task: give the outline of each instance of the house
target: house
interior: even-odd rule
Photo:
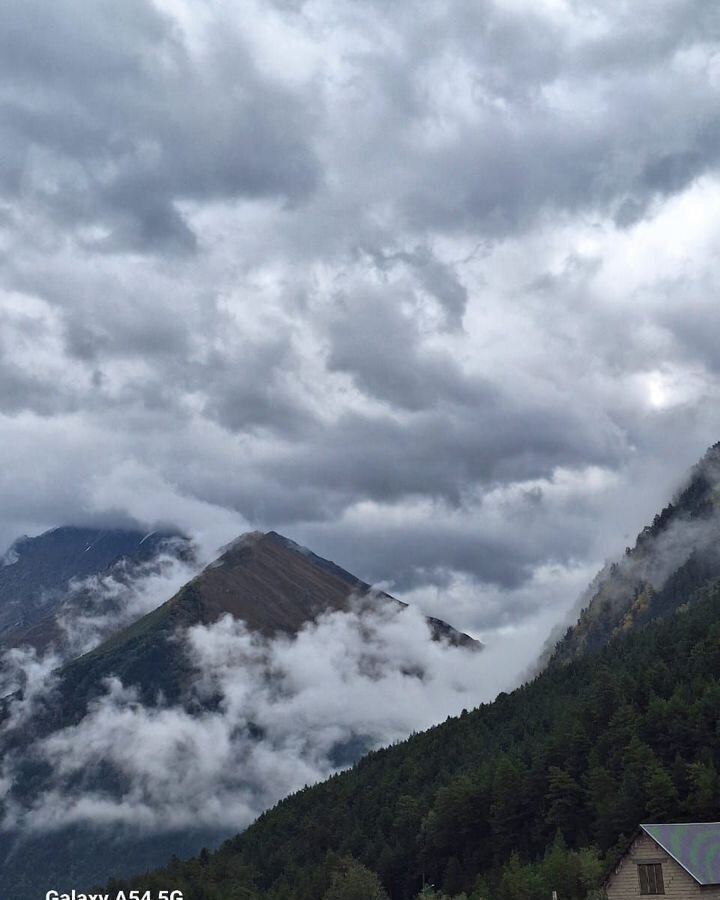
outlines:
[[[643,896],[665,895],[672,900],[701,897],[710,900],[720,900],[720,823],[650,824],[642,825],[615,869],[604,884],[608,900],[638,900]]]

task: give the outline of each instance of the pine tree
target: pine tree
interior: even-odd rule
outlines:
[[[443,889],[448,895],[452,897],[460,893],[463,887],[464,876],[462,866],[460,862],[456,856],[452,856],[449,860],[446,866],[443,878]]]
[[[353,859],[346,859],[340,862],[332,876],[331,885],[324,895],[323,900],[389,900],[388,896],[375,873]]]
[[[567,841],[574,843],[578,840],[584,816],[583,805],[583,793],[581,787],[568,772],[553,765],[548,771],[549,785],[546,799],[549,807],[546,819],[548,824],[557,828]]]
[[[712,762],[704,761],[697,761],[687,766],[690,791],[688,799],[688,811],[699,820],[712,820],[717,818],[720,802],[718,798],[718,774]]]
[[[646,818],[652,822],[661,822],[670,820],[677,815],[679,803],[678,794],[670,774],[657,761],[648,772],[645,783],[645,793],[647,798],[646,809]]]
[[[522,827],[525,793],[524,773],[520,763],[512,757],[504,755],[500,760],[496,769],[493,781],[490,815],[491,826],[494,834],[498,855],[505,856],[513,850],[522,849]]]

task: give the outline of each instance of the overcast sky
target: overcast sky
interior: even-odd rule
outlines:
[[[483,0],[314,0],[122,0],[27,0],[3,5],[0,28],[0,543],[64,523],[174,522],[212,547],[249,528],[276,529],[486,639],[501,630],[549,627],[609,555],[616,554],[668,499],[693,461],[720,436],[720,268],[720,7],[715,0]]]

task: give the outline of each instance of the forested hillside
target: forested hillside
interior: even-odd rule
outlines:
[[[373,871],[393,900],[409,900],[430,884],[450,896],[468,895],[506,900],[538,900],[554,888],[566,899],[584,897],[641,821],[719,818],[718,771],[720,756],[720,589],[716,585],[697,604],[666,619],[618,637],[597,654],[551,669],[509,695],[390,748],[369,755],[349,771],[288,798],[219,850],[139,880],[138,885],[181,887],[192,900],[229,900],[236,897],[265,897],[271,900],[310,900],[384,896],[378,884],[373,887]]]
[[[581,599],[578,621],[571,626],[553,649],[549,664],[556,665],[597,650],[615,635],[668,615],[695,598],[697,593],[720,577],[720,444],[714,444],[692,469],[685,484],[668,505],[639,534],[633,547],[627,547],[623,558],[605,566]]]

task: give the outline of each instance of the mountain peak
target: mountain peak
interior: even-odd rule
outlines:
[[[368,604],[390,604],[399,609],[406,605],[387,593],[373,591],[371,586],[340,567],[275,532],[250,532],[225,545],[220,555],[170,599],[69,667],[80,673],[92,668],[96,684],[112,673],[120,676],[124,684],[138,686],[149,698],[160,688],[167,699],[181,696],[183,682],[193,676],[190,667],[177,657],[177,632],[199,624],[209,625],[228,615],[245,623],[248,630],[267,638],[284,635],[292,636],[325,613],[350,611],[356,598],[367,598]],[[474,649],[482,649],[481,643],[440,620],[429,618],[427,622],[434,638]]]
[[[247,532],[242,534],[220,548],[220,558],[230,555],[239,550],[241,550],[245,547],[252,547],[267,536],[265,533],[258,530]]]
[[[240,535],[220,549],[220,557],[224,557],[237,551],[250,547],[254,547],[262,542],[268,541],[290,550],[309,556],[316,556],[308,548],[273,530],[266,532],[258,530],[253,530]]]
[[[335,564],[275,531],[253,531],[241,535],[221,549],[220,556],[191,582],[194,604],[200,603],[204,619],[212,621],[227,613],[245,622],[250,629],[269,636],[279,633],[293,634],[323,612],[348,609],[354,595],[368,595],[372,590],[371,586]],[[400,603],[386,594],[378,592],[378,598],[395,603]]]

